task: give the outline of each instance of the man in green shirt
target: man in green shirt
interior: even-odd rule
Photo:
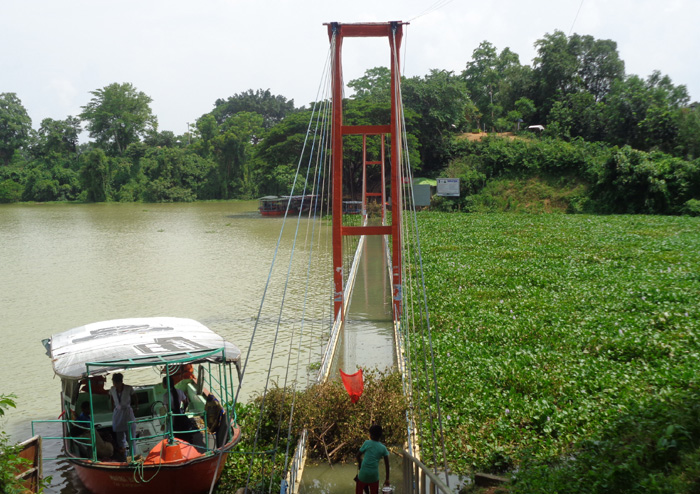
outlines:
[[[384,485],[389,487],[389,474],[390,470],[389,461],[389,453],[387,449],[380,441],[383,432],[381,426],[374,425],[369,428],[370,440],[365,441],[357,454],[357,458],[359,469],[356,485],[356,494],[362,494],[367,485],[370,490],[370,494],[378,494],[379,486],[379,459],[384,458],[386,474]]]

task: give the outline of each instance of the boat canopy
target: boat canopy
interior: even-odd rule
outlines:
[[[104,374],[123,368],[183,363],[212,362],[232,362],[240,370],[241,350],[196,320],[173,317],[152,317],[109,320],[85,325],[54,335],[43,342],[52,361],[55,373],[62,378],[75,379]]]

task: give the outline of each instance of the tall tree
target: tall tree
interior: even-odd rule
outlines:
[[[370,99],[375,102],[383,102],[388,103],[390,100],[390,94],[391,72],[389,68],[384,66],[367,69],[362,77],[348,82],[348,87],[354,90],[353,99]]]
[[[494,45],[487,41],[483,41],[472,53],[472,59],[466,64],[466,68],[462,73],[470,98],[478,108],[483,117],[484,124],[488,127],[492,127],[496,119],[500,118],[505,112],[513,110],[514,101],[527,95],[528,86],[527,81],[527,70],[520,65],[519,56],[506,47],[499,53]]]
[[[114,83],[90,93],[94,96],[84,108],[79,117],[88,122],[86,127],[99,146],[112,155],[122,155],[130,143],[137,142],[151,131],[157,129],[157,119],[152,113],[150,106],[152,99],[144,93],[138,90],[130,83]]]
[[[43,119],[37,134],[37,148],[38,154],[45,156],[52,153],[59,154],[75,154],[78,146],[78,137],[82,130],[80,118],[69,116],[64,120],[56,120],[49,118]]]
[[[278,195],[289,194],[298,163],[301,159],[303,163],[307,163],[311,146],[303,147],[312,114],[311,110],[303,110],[289,115],[267,132],[264,138],[254,150],[255,155],[259,162],[259,166],[255,170],[255,181],[260,194],[273,194]],[[302,150],[306,152],[302,158]]]
[[[271,94],[270,90],[259,89],[255,91],[249,90],[230,97],[225,100],[221,99],[216,100],[214,109],[211,113],[216,119],[217,123],[221,124],[226,120],[237,113],[242,112],[259,113],[263,118],[263,128],[269,129],[284,118],[289,113],[294,111],[294,100],[287,100],[284,96]]]
[[[675,141],[680,129],[682,109],[687,107],[689,96],[684,85],[675,86],[669,77],[655,71],[645,80],[635,74],[623,80],[616,80],[606,99],[606,122],[608,127],[606,140],[612,144],[621,145],[628,144],[635,148],[644,150],[659,149],[669,152],[673,151]]]
[[[446,146],[448,137],[457,132],[462,131],[466,123],[466,110],[469,99],[465,85],[462,79],[451,72],[432,69],[430,74],[422,78],[418,77],[407,79],[403,82],[403,100],[405,107],[419,115],[414,124],[407,124],[407,130],[417,136],[420,146],[421,161],[424,169],[429,173],[441,169],[445,163]]]
[[[547,34],[535,43],[537,54],[534,60],[534,74],[537,85],[535,96],[535,103],[540,113],[540,118],[544,119],[556,101],[565,99],[567,95],[582,92],[587,92],[593,95],[595,101],[601,101],[611,89],[614,82],[624,77],[624,63],[617,52],[617,44],[610,40],[597,40],[590,36],[581,36],[577,34],[568,37],[560,30],[551,34]]]
[[[86,200],[90,202],[102,202],[107,200],[109,196],[110,184],[109,162],[103,150],[98,148],[91,151],[81,156],[82,166],[79,173],[83,190],[86,192]]]
[[[27,144],[29,138],[31,127],[31,120],[21,101],[15,93],[0,93],[0,159],[4,165],[8,165],[12,159],[14,152]]]
[[[228,199],[228,198],[253,195],[254,191],[252,176],[252,168],[253,148],[257,139],[263,133],[263,117],[256,113],[246,112],[238,112],[220,126],[220,133],[211,140],[213,154],[219,166],[219,176],[221,191],[221,198]]]

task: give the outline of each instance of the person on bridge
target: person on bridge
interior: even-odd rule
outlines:
[[[384,458],[385,469],[386,473],[384,486],[389,486],[389,476],[390,472],[389,459],[389,450],[380,442],[383,432],[381,426],[377,425],[373,425],[369,429],[370,440],[365,441],[357,454],[357,458],[359,470],[356,480],[356,494],[362,494],[366,487],[369,487],[370,494],[378,494],[379,488],[379,459]]]

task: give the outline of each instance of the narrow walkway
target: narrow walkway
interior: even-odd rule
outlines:
[[[391,296],[383,245],[382,236],[367,236],[366,242],[345,326],[340,336],[339,347],[331,369],[330,379],[339,380],[339,368],[348,373],[354,373],[358,368],[383,370],[396,365],[395,356],[391,307]],[[358,471],[353,463],[330,467],[328,463],[314,464],[312,460],[307,460],[300,487],[301,494],[355,494],[355,484],[352,480]],[[401,460],[392,454],[391,461],[391,483],[397,487],[395,493],[400,494],[401,468]]]

